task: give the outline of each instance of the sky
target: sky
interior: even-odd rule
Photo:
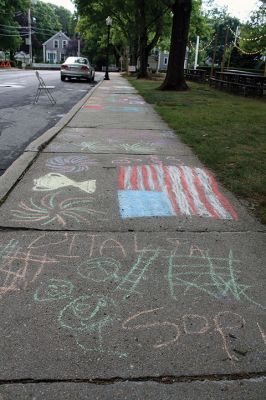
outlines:
[[[249,16],[250,12],[251,12],[257,8],[257,4],[260,3],[256,0],[215,0],[215,2],[218,7],[222,7],[227,6],[228,8],[228,13],[232,16],[239,18],[243,22],[247,20]]]
[[[247,20],[250,12],[257,8],[256,6],[258,2],[257,0],[215,0],[215,4],[216,3],[218,7],[222,7],[226,6],[228,7],[228,11],[230,15],[237,17],[242,21],[243,21]],[[75,8],[71,0],[41,0],[47,3],[51,3],[60,6],[62,6],[68,9],[73,13]]]

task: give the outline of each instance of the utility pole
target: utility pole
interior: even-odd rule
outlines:
[[[215,37],[214,49],[213,52],[212,63],[210,75],[212,77],[213,75],[215,60],[217,48],[218,39],[218,35],[216,32]]]
[[[237,26],[234,39],[233,46],[231,43],[230,48],[229,58],[228,60],[227,67],[229,68],[231,60],[231,54],[234,47],[236,46],[237,40],[240,34],[240,28],[241,27]]]
[[[31,67],[32,63],[32,39],[31,22],[31,7],[29,7],[28,12],[28,40],[29,48],[29,52],[30,60],[29,58],[30,64]]]
[[[76,34],[79,36],[77,38],[78,42],[78,47],[77,56],[80,57],[80,33]]]
[[[199,46],[199,41],[200,37],[198,35],[197,37],[196,46],[195,59],[194,66],[194,70],[196,70],[198,63]]]
[[[225,71],[224,70],[224,67],[226,55],[226,50],[228,39],[229,29],[227,28],[225,37],[224,48],[223,56],[221,66],[221,72]]]

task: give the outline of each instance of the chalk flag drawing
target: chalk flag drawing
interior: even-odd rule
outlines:
[[[39,205],[31,198],[28,205],[25,201],[20,201],[19,206],[20,210],[11,210],[14,220],[22,222],[37,222],[41,225],[47,225],[51,223],[56,223],[62,226],[66,226],[69,219],[73,220],[79,223],[83,221],[84,222],[89,223],[88,216],[94,216],[103,219],[104,213],[91,208],[94,200],[93,198],[86,198],[86,199],[77,197],[64,199],[63,201],[59,200],[60,192],[46,195],[41,199]]]
[[[95,192],[96,188],[96,180],[90,180],[82,182],[77,182],[69,178],[64,175],[57,173],[49,173],[49,174],[34,180],[34,184],[33,191],[45,191],[56,190],[60,188],[71,186],[76,187],[85,192],[90,194]]]
[[[210,217],[216,219],[238,219],[237,215],[230,203],[219,191],[217,184],[212,175],[206,169],[196,168],[180,165],[181,166],[168,166],[155,164],[153,165],[127,166],[120,166],[118,199],[119,200],[121,218],[149,217],[156,216],[170,216],[185,215],[190,216],[195,215],[203,217]]]
[[[77,156],[59,156],[53,157],[47,160],[46,162],[46,166],[50,169],[55,170],[59,172],[66,173],[76,173],[86,171],[88,171],[91,166],[93,165],[97,165],[98,164],[96,160],[92,159],[87,156],[83,155],[79,155]]]

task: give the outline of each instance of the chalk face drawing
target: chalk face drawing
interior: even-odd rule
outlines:
[[[60,200],[60,192],[55,192],[57,193],[45,195],[38,203],[31,198],[28,203],[24,201],[19,202],[19,210],[11,210],[13,216],[13,220],[23,222],[30,222],[37,223],[44,226],[54,223],[64,227],[67,225],[67,221],[71,221],[90,223],[90,217],[95,217],[103,221],[105,213],[95,210],[92,205],[95,200],[91,197],[84,198],[72,197],[66,199]]]
[[[217,184],[211,174],[206,169],[187,167],[189,166],[165,166],[161,164],[156,164],[152,165],[121,166],[119,176],[119,188],[118,195],[121,218],[151,217],[156,216],[176,216],[180,215],[208,217],[216,219],[232,219],[237,220],[237,215],[233,208],[227,199],[219,192]]]
[[[78,156],[58,156],[51,158],[46,161],[46,165],[48,168],[58,172],[65,173],[77,173],[89,170],[91,166],[97,165],[98,163],[97,161],[87,156],[80,155]]]
[[[69,298],[74,288],[74,285],[69,281],[58,279],[50,279],[48,282],[43,285],[40,286],[36,292],[34,296],[34,299],[38,302],[61,300],[67,298]]]
[[[110,280],[113,281],[119,281],[118,273],[120,269],[120,263],[116,260],[109,258],[103,259],[102,257],[97,259],[91,259],[79,265],[77,271],[80,276],[87,279],[91,280],[95,282],[105,282]]]
[[[94,193],[96,189],[96,180],[90,180],[82,182],[77,182],[59,173],[49,173],[49,174],[34,180],[34,184],[33,191],[47,191],[56,190],[64,187],[73,186],[89,194]]]

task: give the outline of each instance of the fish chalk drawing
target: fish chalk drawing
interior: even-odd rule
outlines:
[[[49,173],[49,174],[34,180],[34,184],[33,191],[50,191],[69,186],[73,186],[78,188],[83,191],[90,194],[95,192],[96,188],[96,180],[90,180],[82,182],[77,182],[59,173]]]

